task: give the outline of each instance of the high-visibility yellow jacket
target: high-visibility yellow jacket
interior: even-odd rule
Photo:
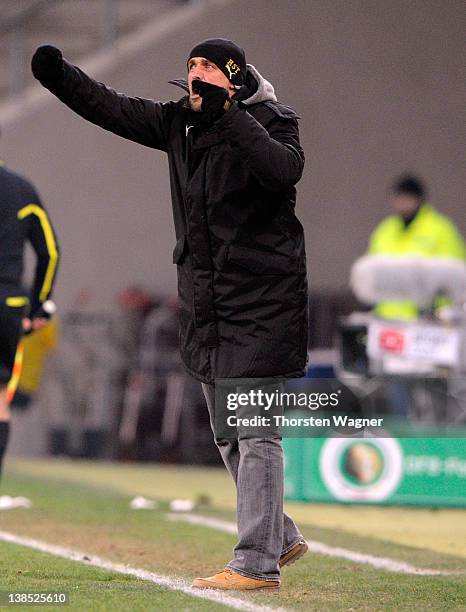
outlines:
[[[371,235],[369,243],[369,253],[376,255],[391,255],[395,256],[414,255],[429,257],[449,257],[459,259],[466,259],[466,245],[459,231],[451,220],[438,212],[431,205],[423,204],[413,221],[406,227],[401,217],[397,215],[392,215],[383,220],[376,228]],[[417,318],[418,314],[418,305],[411,301],[392,301],[378,303],[374,310],[382,318],[410,320]]]

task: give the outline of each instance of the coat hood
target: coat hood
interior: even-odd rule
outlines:
[[[245,80],[245,83],[234,96],[235,100],[240,101],[245,105],[250,105],[262,102],[271,101],[277,101],[273,85],[259,73],[259,72],[252,64],[247,64],[247,68]],[[179,87],[189,93],[188,83],[186,79],[175,79],[168,82]]]
[[[262,102],[271,101],[277,101],[273,85],[259,73],[259,72],[252,64],[247,64],[247,70],[245,80],[245,84],[238,92],[235,97],[236,98],[246,105],[250,105]]]

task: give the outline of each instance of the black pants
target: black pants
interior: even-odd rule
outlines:
[[[8,306],[4,304],[0,304],[0,385],[6,385],[10,379],[12,374],[15,358],[17,346],[22,334],[22,328],[23,308],[17,308]]]

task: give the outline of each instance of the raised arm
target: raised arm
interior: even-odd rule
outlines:
[[[241,103],[237,103],[229,97],[229,92],[225,89],[196,78],[192,83],[193,90],[202,96],[202,110],[206,113],[210,113],[211,118],[218,121],[217,126],[232,149],[236,153],[243,159],[262,186],[270,190],[282,190],[294,186],[301,177],[304,165],[304,153],[299,142],[298,124],[295,115],[279,115],[270,109],[270,118],[267,122],[267,129],[252,116]]]
[[[95,124],[122,137],[152,148],[166,151],[167,136],[170,122],[173,114],[174,102],[163,103],[137,97],[130,97],[119,93],[86,75],[82,70],[66,61],[60,50],[52,46],[47,45],[38,48],[32,59],[31,66],[34,76],[45,87],[71,109],[82,117]]]
[[[235,104],[225,114],[221,121],[221,128],[233,151],[237,152],[246,163],[258,180],[266,189],[275,190],[281,190],[295,185],[301,177],[304,165],[304,153],[300,145],[297,119],[274,116],[265,128],[252,116],[244,109]]]

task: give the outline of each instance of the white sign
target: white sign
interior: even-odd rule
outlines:
[[[440,366],[451,367],[457,366],[460,359],[461,338],[460,329],[447,328],[439,326],[414,323],[409,324],[378,321],[374,321],[369,324],[367,353],[370,358],[379,359],[388,357],[427,362]]]

